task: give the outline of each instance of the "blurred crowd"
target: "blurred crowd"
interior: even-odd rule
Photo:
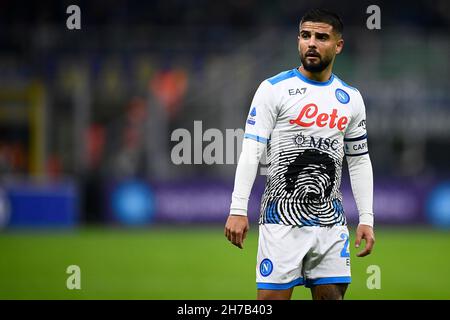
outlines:
[[[311,2],[290,0],[276,1],[237,0],[220,2],[203,0],[181,1],[57,1],[37,2],[5,0],[0,3],[0,168],[3,175],[33,175],[53,178],[72,176],[87,180],[116,177],[144,176],[153,179],[166,179],[203,176],[230,178],[234,171],[234,165],[172,165],[169,152],[175,143],[169,138],[174,129],[183,128],[193,132],[193,121],[203,120],[203,129],[216,128],[222,131],[243,127],[254,91],[263,79],[300,64],[296,47],[297,25],[302,14],[311,6]],[[382,29],[373,31],[366,28],[368,1],[350,2],[315,1],[314,6],[332,9],[342,16],[345,25],[344,36],[346,42],[344,53],[338,57],[335,73],[351,85],[357,87],[366,99],[369,137],[375,172],[379,174],[411,176],[449,174],[450,155],[445,151],[450,145],[450,95],[449,91],[450,57],[450,10],[448,1],[379,2],[382,16]],[[81,31],[72,31],[65,28],[66,9],[69,4],[78,4],[81,10]]]

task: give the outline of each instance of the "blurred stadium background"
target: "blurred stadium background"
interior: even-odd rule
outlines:
[[[258,207],[265,176],[258,177],[250,200],[251,231],[243,252],[231,246],[223,235],[242,135],[225,136],[226,130],[243,128],[253,93],[262,80],[299,64],[296,42],[298,20],[309,7],[325,7],[340,13],[344,22],[345,50],[338,58],[334,72],[362,92],[366,102],[370,148],[375,177],[376,247],[372,255],[360,260],[352,250],[353,282],[346,296],[350,299],[450,299],[450,105],[450,4],[446,1],[389,2],[275,1],[237,0],[220,2],[203,0],[185,1],[40,1],[4,0],[0,4],[0,299],[254,299],[255,293],[254,273],[256,256]],[[171,138],[173,131],[182,127],[192,134],[190,159],[194,162],[194,150],[204,150],[212,142],[202,135],[209,129],[219,129],[230,149],[216,150],[215,156],[225,164],[173,164],[171,154],[178,142]],[[343,176],[342,190],[353,241],[357,215],[347,175]],[[366,29],[367,7],[373,3],[381,6],[381,30]],[[81,30],[66,29],[67,7],[73,3],[81,7]],[[66,289],[67,266],[78,265],[81,269],[81,290]],[[381,270],[381,290],[368,290],[366,267],[377,264]],[[297,288],[295,298],[310,299],[308,291]]]

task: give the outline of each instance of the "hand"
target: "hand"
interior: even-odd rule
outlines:
[[[249,229],[249,224],[247,216],[233,215],[229,215],[225,227],[225,235],[230,242],[241,249],[243,249],[243,243],[247,233]]]
[[[357,252],[357,257],[362,257],[366,256],[370,254],[373,248],[375,242],[375,238],[373,229],[371,226],[365,225],[358,225],[356,233],[355,247],[358,248],[360,245],[362,239],[365,239],[366,244],[364,249],[358,253]]]

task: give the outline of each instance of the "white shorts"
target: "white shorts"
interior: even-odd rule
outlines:
[[[350,283],[351,279],[349,245],[349,233],[346,226],[321,227],[317,226],[298,227],[275,224],[261,224],[259,228],[259,238],[256,273],[257,289],[282,290],[301,285],[308,287],[323,284]]]

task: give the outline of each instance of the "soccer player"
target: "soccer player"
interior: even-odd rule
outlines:
[[[373,219],[373,173],[368,151],[364,102],[359,91],[348,85],[332,73],[335,56],[342,51],[344,43],[342,36],[343,24],[336,14],[320,9],[308,11],[302,18],[299,27],[298,44],[301,66],[278,74],[262,82],[256,92],[252,102],[247,120],[242,150],[237,167],[230,211],[225,227],[225,235],[231,243],[242,249],[249,226],[247,215],[247,205],[261,156],[266,146],[269,165],[265,190],[262,198],[259,225],[259,239],[256,271],[257,299],[290,299],[294,287],[300,285],[310,288],[313,299],[342,299],[351,280],[349,245],[349,236],[339,188],[344,154],[347,160],[352,189],[359,213],[359,223],[357,228],[355,246],[359,248],[361,241],[365,239],[365,248],[356,255],[362,257],[371,253],[374,244]]]

